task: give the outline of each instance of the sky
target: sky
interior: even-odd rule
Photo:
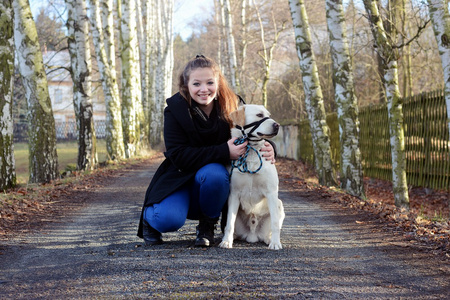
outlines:
[[[213,0],[175,0],[174,13],[173,23],[174,29],[174,33],[179,33],[184,40],[185,40],[193,33],[193,29],[191,28],[190,23],[197,22],[205,19],[212,15],[214,8]],[[42,0],[30,0],[31,10],[32,8],[33,16],[37,16],[36,15],[42,5]]]

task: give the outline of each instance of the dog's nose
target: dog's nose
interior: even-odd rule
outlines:
[[[280,125],[278,123],[274,123],[273,126],[274,131],[277,132],[278,132]]]

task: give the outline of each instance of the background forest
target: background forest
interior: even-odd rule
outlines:
[[[359,126],[358,111],[366,107],[385,103],[389,107],[386,117],[390,127],[389,135],[395,198],[398,206],[408,207],[408,192],[404,143],[402,103],[404,98],[427,92],[443,90],[448,79],[444,57],[449,45],[450,22],[447,0],[433,0],[296,1],[254,0],[212,0],[203,9],[201,16],[193,15],[189,24],[193,34],[185,36],[173,31],[174,16],[187,13],[179,10],[184,1],[94,0],[50,0],[33,13],[33,24],[27,23],[27,13],[31,14],[28,0],[12,0],[1,8],[3,16],[14,11],[5,22],[14,23],[15,57],[14,97],[10,110],[15,124],[28,120],[30,152],[30,182],[44,182],[57,178],[56,133],[52,113],[41,109],[45,101],[51,106],[50,94],[40,99],[29,99],[45,83],[36,84],[34,92],[26,89],[43,77],[27,78],[25,65],[37,70],[37,65],[43,64],[42,53],[66,51],[70,54],[70,66],[47,65],[41,69],[48,75],[58,69],[67,69],[72,79],[79,150],[77,168],[81,170],[93,169],[98,164],[93,102],[103,102],[106,107],[105,136],[108,159],[122,159],[135,156],[149,148],[159,149],[162,139],[162,114],[166,98],[178,91],[178,77],[186,62],[197,54],[204,54],[218,61],[234,90],[249,103],[266,105],[273,117],[284,124],[298,124],[304,119],[309,125],[313,149],[313,163],[322,184],[330,186],[339,185],[351,194],[364,198],[361,152],[359,148]],[[337,113],[340,136],[340,171],[333,166],[328,126],[324,120],[329,113]],[[2,188],[14,187],[14,158],[2,162]],[[444,172],[448,182],[450,165],[448,155],[448,133],[450,127],[447,115],[447,131],[442,152],[446,161]],[[447,25],[444,34],[438,32],[438,16],[433,17],[433,12],[441,12]],[[31,53],[38,56],[40,51],[41,62],[30,61]],[[336,44],[342,41],[346,52],[337,51]],[[340,91],[345,89],[347,99],[339,100]],[[448,112],[450,92],[444,92]],[[7,139],[3,138],[2,149],[8,149]],[[12,40],[12,36],[3,36],[2,41]],[[46,136],[46,146],[38,141]],[[26,28],[34,27],[36,31],[26,32]],[[39,120],[48,120],[43,123],[32,123]]]

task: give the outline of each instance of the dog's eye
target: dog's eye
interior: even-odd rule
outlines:
[[[257,117],[263,118],[265,116],[261,113],[257,114]]]

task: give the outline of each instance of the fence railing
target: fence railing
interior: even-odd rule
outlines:
[[[56,135],[57,140],[76,140],[78,135],[75,121],[61,122],[63,121],[55,121],[55,125]],[[28,142],[28,125],[25,121],[21,123],[14,123],[14,142]],[[105,120],[94,120],[94,127],[97,139],[102,139],[106,137],[106,127]]]
[[[403,107],[407,179],[408,184],[436,189],[450,189],[450,143],[447,119],[446,105],[443,91],[427,93],[404,99]],[[360,145],[362,156],[362,162],[365,176],[388,180],[392,180],[392,165],[387,104],[370,106],[361,108],[359,113],[360,129]],[[310,163],[314,164],[314,157],[310,129],[308,120],[302,120],[299,125],[300,157]],[[327,115],[327,120],[331,133],[331,141],[332,157],[337,170],[339,170],[340,158],[340,152],[339,131],[337,113]]]

